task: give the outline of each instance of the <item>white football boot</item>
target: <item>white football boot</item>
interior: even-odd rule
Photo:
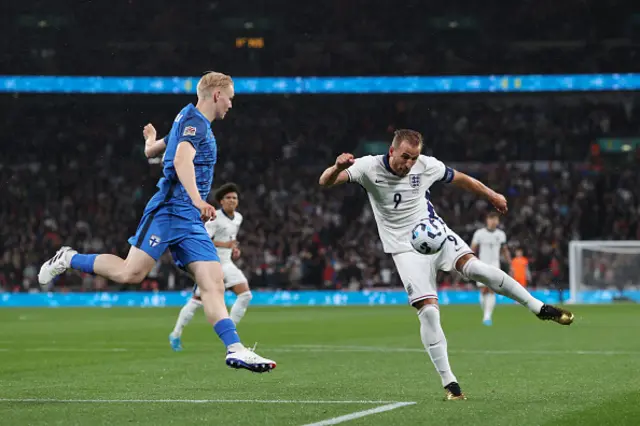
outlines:
[[[71,259],[78,252],[69,247],[65,246],[59,249],[54,256],[42,265],[38,275],[38,280],[41,286],[45,287],[57,276],[65,272],[70,267]]]
[[[236,352],[228,352],[226,356],[226,363],[229,367],[237,369],[246,369],[250,371],[259,373],[268,372],[276,368],[276,362],[265,358],[257,354],[251,349],[246,348]]]

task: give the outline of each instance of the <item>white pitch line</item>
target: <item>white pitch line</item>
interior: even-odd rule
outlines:
[[[416,348],[379,347],[369,346],[344,346],[302,345],[283,346],[265,347],[267,351],[278,353],[360,353],[424,353],[424,349]],[[640,355],[640,351],[621,351],[611,350],[607,351],[597,350],[484,350],[450,349],[449,354],[501,355],[578,355],[611,356]],[[130,352],[157,351],[163,349],[158,347],[116,348],[93,348],[87,347],[83,348],[61,347],[22,348],[0,348],[0,353],[15,352],[71,353],[121,353]],[[211,351],[196,348],[189,351],[195,353]]]
[[[291,346],[275,347],[266,349],[267,351],[282,352],[370,352],[395,353],[423,353],[425,349],[415,348],[403,348],[362,346],[300,345],[292,345]],[[553,355],[564,354],[587,355],[640,355],[640,351],[622,351],[574,350],[479,350],[449,349],[450,354],[510,355]]]
[[[303,425],[306,426],[325,426],[334,425],[363,417],[388,411],[396,409],[407,406],[417,404],[414,402],[396,402],[396,403],[385,405],[378,407],[362,411],[360,411],[337,417],[332,418],[322,421],[314,423]]]
[[[50,347],[46,348],[23,348],[25,349],[17,348],[0,348],[0,352],[67,352],[71,353],[78,352],[93,352],[106,353],[129,352],[131,349],[123,348],[78,348],[56,347]],[[134,349],[133,351],[138,351],[138,349]]]
[[[125,403],[183,403],[188,404],[243,403],[272,404],[369,404],[389,404],[394,405],[399,404],[408,405],[415,404],[415,402],[381,401],[367,400],[271,400],[215,399],[190,400],[178,399],[64,399],[42,398],[28,398],[24,399],[10,398],[0,398],[0,402],[35,403],[89,403],[102,404]]]

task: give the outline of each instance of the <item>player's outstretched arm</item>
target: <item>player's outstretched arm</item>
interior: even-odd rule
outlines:
[[[145,141],[145,148],[144,153],[147,158],[153,158],[158,156],[164,152],[166,148],[166,143],[164,139],[156,140],[157,134],[155,127],[150,123],[145,126],[143,130],[143,134]]]
[[[319,184],[325,187],[329,187],[345,183],[349,181],[349,175],[345,170],[355,163],[354,155],[348,153],[344,153],[337,157],[335,164],[325,170],[319,178]]]
[[[508,210],[507,202],[504,196],[494,191],[476,179],[458,171],[455,171],[453,179],[451,182],[455,185],[463,189],[485,198],[502,214],[506,214]]]

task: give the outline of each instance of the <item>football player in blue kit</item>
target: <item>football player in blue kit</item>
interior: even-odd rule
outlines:
[[[131,247],[126,259],[110,254],[81,254],[69,247],[63,247],[49,260],[42,265],[38,278],[41,285],[46,285],[69,268],[101,276],[117,283],[140,283],[152,269],[165,250],[169,249],[177,266],[187,270],[197,280],[206,317],[227,349],[226,364],[233,368],[242,368],[256,372],[265,372],[277,367],[275,362],[260,356],[242,344],[225,305],[223,275],[217,251],[205,228],[204,222],[216,216],[215,208],[206,202],[212,184],[217,154],[216,140],[211,129],[211,121],[223,119],[232,105],[234,91],[233,80],[225,74],[210,72],[202,77],[197,86],[198,101],[196,105],[189,104],[177,115],[168,136],[157,143],[167,145],[163,160],[163,175],[157,184],[158,190],[148,203],[135,235],[128,240]]]

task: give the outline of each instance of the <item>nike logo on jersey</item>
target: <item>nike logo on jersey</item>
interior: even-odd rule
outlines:
[[[380,183],[384,182],[384,180],[380,180],[376,179],[375,182],[376,183]]]

